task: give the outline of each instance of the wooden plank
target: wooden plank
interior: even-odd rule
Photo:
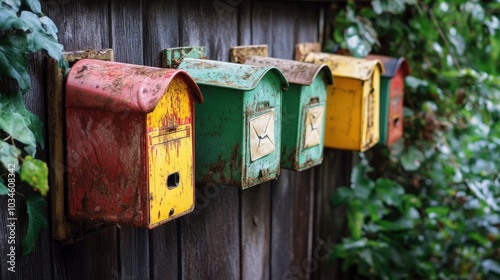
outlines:
[[[252,5],[252,44],[267,44],[269,47],[269,56],[278,58],[293,59],[295,34],[297,28],[295,18],[297,14],[297,3],[292,3],[266,2],[254,1]]]
[[[292,223],[293,195],[292,187],[296,186],[296,172],[282,169],[278,180],[272,182],[271,211],[271,272],[270,270],[271,279],[281,279],[290,270],[291,250]]]
[[[211,185],[209,186],[198,186],[196,190],[197,199],[195,211],[181,219],[181,237],[182,279],[237,279],[240,275],[240,258],[239,189],[231,187]],[[179,21],[180,46],[206,46],[208,59],[224,61],[229,61],[229,48],[237,43],[238,34],[237,21],[237,9],[228,3],[235,1],[220,0],[208,2],[201,0],[194,0],[190,1],[179,1],[179,12],[182,16]]]
[[[130,0],[123,0],[121,1],[111,1],[111,22],[112,38],[111,36],[112,47],[115,53],[115,61],[143,65],[143,54],[142,1]],[[150,279],[149,244],[149,231],[146,229],[127,227],[123,227],[118,230],[119,258],[119,268],[121,279]]]
[[[270,243],[271,239],[270,230],[271,225],[270,221],[271,203],[271,183],[265,183],[242,191],[240,191],[241,195],[241,279],[269,279],[270,275]]]
[[[233,1],[219,0],[211,1],[209,5],[206,0],[194,0],[190,1],[180,1],[180,13],[182,16],[180,19],[180,46],[206,46],[208,58],[221,61],[229,61],[229,49],[237,44],[238,40],[237,3],[240,1]]]
[[[240,248],[239,201],[239,189],[234,187],[213,185],[201,186],[196,188],[197,196],[196,207],[193,213],[181,218],[181,236],[182,278],[191,280],[200,279],[238,279],[240,276]]]
[[[144,275],[135,279],[148,279],[148,277],[155,280],[166,279],[180,279],[179,263],[180,255],[178,241],[180,237],[178,234],[179,224],[178,220],[174,220],[149,231],[149,240],[150,242],[149,246],[150,257],[150,275]]]
[[[314,190],[313,186],[314,180],[314,172],[313,168],[297,173],[297,180],[293,192],[293,202],[292,221],[291,226],[292,230],[291,243],[291,249],[292,255],[290,272],[297,273],[300,277],[300,279],[309,279],[313,266],[311,266],[311,261],[313,229],[313,214]]]
[[[179,10],[178,1],[142,1],[143,21],[143,44],[144,48],[143,55],[143,60],[145,65],[157,67],[161,67],[161,50],[166,48],[179,46],[179,27],[178,22]],[[177,279],[180,277],[179,264],[180,258],[179,245],[178,245],[180,237],[178,233],[180,230],[178,221],[173,221],[158,227],[150,231],[149,236],[149,247],[150,279]]]
[[[110,32],[108,24],[108,2],[100,0],[77,1],[77,2],[63,0],[65,1],[50,1],[44,4],[44,11],[46,15],[52,19],[58,28],[59,32],[59,42],[63,45],[65,50],[71,51],[78,50],[83,50],[91,48],[96,49],[110,48]]]
[[[357,161],[353,160],[356,154],[352,152],[332,149],[325,149],[324,160],[323,164],[317,169],[315,189],[316,199],[314,214],[313,258],[318,267],[313,271],[312,278],[318,280],[325,279],[344,279],[345,276],[337,263],[332,264],[328,260],[328,256],[331,252],[333,245],[339,243],[346,232],[347,228],[347,222],[345,216],[345,211],[341,208],[333,208],[330,203],[334,193],[337,188],[343,186],[348,186],[350,183],[350,176],[353,164]]]
[[[66,279],[70,280],[86,278],[87,279],[120,279],[120,275],[117,258],[117,250],[118,246],[116,237],[116,231],[115,227],[108,227],[92,233],[88,235],[83,239],[71,245],[63,245],[57,241],[53,241],[52,245],[53,267],[54,279]]]

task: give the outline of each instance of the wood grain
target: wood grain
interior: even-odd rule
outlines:
[[[179,3],[180,7],[179,13],[183,16],[180,19],[180,46],[206,46],[208,59],[223,61],[229,61],[229,49],[238,43],[238,35],[237,6],[229,4],[236,1],[224,1],[218,0],[209,2],[205,0],[194,0],[190,1],[182,1]]]
[[[181,237],[182,279],[187,279],[191,280],[200,279],[239,279],[240,273],[240,252],[239,195],[239,190],[235,187],[211,185],[197,187],[197,202],[194,212],[181,218]]]
[[[270,230],[271,225],[270,221],[271,205],[271,183],[269,182],[240,191],[241,195],[241,279],[269,279],[270,275],[270,243],[271,239]]]
[[[161,50],[170,47],[176,47],[179,45],[178,22],[179,10],[178,1],[143,1],[142,5],[143,17],[143,61],[145,65],[156,67],[161,67]],[[180,276],[179,266],[180,258],[179,244],[180,234],[179,221],[173,221],[154,229],[149,232],[149,245],[150,279],[178,279]]]

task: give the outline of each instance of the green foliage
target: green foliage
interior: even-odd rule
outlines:
[[[48,179],[48,169],[46,163],[40,160],[32,158],[31,156],[26,156],[23,162],[21,172],[19,173],[21,179],[29,184],[42,195],[45,196],[49,189],[48,182],[47,177]]]
[[[349,3],[335,20],[334,42],[356,56],[364,56],[366,50],[395,57],[404,56],[409,62],[413,75],[406,78],[405,101],[404,139],[389,148],[379,145],[362,156],[361,162],[353,171],[351,187],[338,188],[333,203],[345,206],[351,235],[335,247],[334,257],[343,259],[344,268],[356,267],[358,274],[383,279],[500,279],[500,109],[500,2],[468,0],[451,1],[439,0],[405,1],[373,0],[370,6],[359,6]],[[370,47],[347,43],[353,36],[345,32],[355,24],[359,37],[378,38],[379,44],[369,41]],[[371,28],[362,30],[360,23]]]
[[[34,248],[38,239],[40,231],[48,227],[48,225],[43,215],[42,210],[47,204],[44,198],[39,195],[35,194],[30,196],[27,200],[27,209],[29,220],[28,231],[24,239],[22,240],[23,252],[24,255],[29,254]]]
[[[9,78],[16,82],[19,87],[20,91],[16,93],[0,93],[0,195],[6,195],[8,191],[4,178],[9,173],[6,171],[19,173],[21,180],[25,181],[36,191],[45,196],[48,191],[48,170],[46,165],[43,161],[34,159],[38,145],[43,149],[43,125],[40,119],[26,108],[22,95],[29,90],[31,81],[27,69],[28,55],[43,50],[51,57],[59,61],[60,67],[67,68],[67,63],[62,56],[63,46],[57,42],[57,29],[52,20],[42,14],[40,2],[36,0],[0,0],[0,77],[4,81]],[[36,243],[40,230],[48,226],[41,211],[46,204],[43,197],[37,195],[27,198],[27,205],[29,220],[27,236],[22,241],[23,253],[28,253],[32,251]],[[16,185],[16,191],[20,191],[20,186]]]

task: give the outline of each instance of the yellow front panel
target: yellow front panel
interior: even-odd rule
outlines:
[[[334,77],[335,82],[333,86],[328,86],[327,107],[327,115],[325,129],[325,147],[342,149],[359,150],[361,140],[362,104],[363,90],[362,81],[350,78]]]
[[[188,89],[182,79],[177,78],[172,81],[167,93],[162,98],[152,113],[148,114],[147,124],[148,128],[149,162],[150,212],[150,226],[167,221],[192,211],[194,204],[193,159],[193,139],[191,107],[192,103]]]

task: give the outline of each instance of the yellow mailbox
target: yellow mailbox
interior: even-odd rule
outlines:
[[[364,151],[375,145],[379,140],[379,114],[380,76],[384,71],[382,63],[377,60],[368,60],[333,54],[317,52],[310,52],[304,59],[305,62],[310,62],[318,64],[327,64],[331,71],[335,81],[334,85],[328,87],[326,120],[325,131],[325,147],[359,151]]]

